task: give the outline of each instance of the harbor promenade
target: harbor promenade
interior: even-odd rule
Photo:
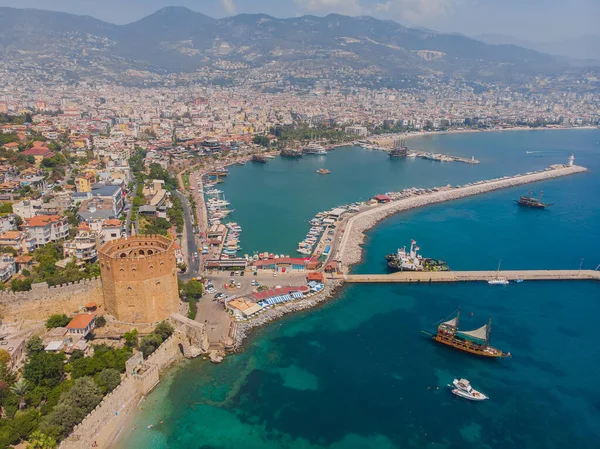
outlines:
[[[351,283],[425,283],[429,282],[436,283],[465,282],[488,281],[494,279],[498,276],[510,280],[538,281],[577,280],[593,280],[600,281],[600,271],[588,270],[508,270],[499,272],[495,271],[457,271],[435,272],[414,272],[406,271],[389,274],[361,275],[343,275],[344,282]]]
[[[437,188],[428,193],[408,196],[393,200],[386,204],[373,206],[352,216],[343,225],[338,225],[338,229],[342,228],[342,236],[336,235],[336,243],[335,254],[332,250],[333,259],[341,263],[343,270],[347,273],[350,266],[360,262],[362,255],[361,245],[364,239],[364,233],[373,227],[380,221],[399,212],[434,204],[486,193],[498,190],[585,172],[587,171],[586,167],[562,165],[556,165],[538,172],[474,183],[466,186]]]

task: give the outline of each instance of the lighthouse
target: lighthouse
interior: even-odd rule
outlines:
[[[571,154],[568,161],[568,166],[573,166],[574,164],[574,154]]]

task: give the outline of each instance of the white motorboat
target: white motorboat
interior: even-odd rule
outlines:
[[[488,284],[493,285],[505,285],[509,284],[509,282],[506,278],[502,278],[498,277],[488,281]]]
[[[454,379],[453,384],[454,388],[452,389],[452,393],[456,395],[464,398],[470,400],[477,401],[481,401],[489,399],[486,395],[472,388],[472,387],[469,381],[465,379],[459,379],[461,380]]]
[[[488,284],[493,285],[505,285],[509,284],[509,282],[507,278],[501,277],[499,276],[500,270],[501,258],[498,265],[497,273],[496,277],[488,281]]]

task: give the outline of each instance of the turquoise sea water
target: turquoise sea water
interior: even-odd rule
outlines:
[[[600,284],[589,282],[526,282],[504,286],[481,284],[430,285],[357,285],[345,288],[338,298],[317,309],[291,316],[254,333],[244,351],[215,366],[201,360],[192,360],[172,371],[147,400],[136,422],[137,430],[125,429],[119,448],[332,448],[600,448],[600,351],[595,338],[600,308]],[[339,150],[327,156],[327,163],[299,160],[292,174],[285,171],[287,160],[235,168],[224,188],[238,215],[235,219],[245,227],[244,241],[275,252],[291,251],[306,230],[306,221],[314,212],[379,192],[416,185],[462,184],[470,180],[528,171],[566,160],[571,151],[576,153],[576,162],[592,169],[589,173],[535,185],[556,206],[544,211],[523,210],[511,202],[528,188],[513,189],[402,213],[383,222],[368,234],[364,261],[355,272],[385,272],[382,256],[416,238],[425,255],[445,259],[454,269],[494,269],[500,257],[504,268],[578,268],[582,257],[585,269],[600,264],[600,131],[553,131],[451,135],[411,141],[411,147],[474,155],[483,162],[477,166],[410,161],[388,161],[386,155],[357,149]],[[479,327],[493,313],[492,344],[513,354],[512,359],[485,361],[433,343],[419,332],[453,312],[461,305],[465,326]],[[492,399],[481,404],[454,397],[446,386],[455,377],[466,377]],[[311,176],[320,165],[332,169],[330,177]],[[264,227],[256,232],[252,212]],[[261,199],[260,191],[270,191],[269,199]],[[238,182],[245,184],[247,201]]]

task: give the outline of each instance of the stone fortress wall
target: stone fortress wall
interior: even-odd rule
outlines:
[[[93,441],[98,440],[110,441],[119,435],[123,423],[127,418],[127,414],[138,408],[143,397],[151,391],[159,382],[159,375],[161,371],[184,358],[193,358],[200,354],[204,353],[209,349],[204,325],[190,320],[178,314],[174,314],[169,319],[176,329],[173,335],[166,340],[145,361],[139,352],[132,356],[126,363],[126,372],[120,385],[103,399],[101,403],[91,412],[85,418],[61,444],[59,449],[88,449]]]
[[[53,314],[62,313],[69,315],[79,311],[86,303],[94,302],[100,306],[104,304],[102,288],[102,282],[100,278],[89,279],[53,287],[49,287],[46,283],[33,284],[31,291],[13,293],[8,291],[0,292],[0,318],[6,321],[31,320],[44,320]]]
[[[116,240],[108,243],[99,250],[99,257],[103,284],[105,310],[119,321],[135,324],[140,323],[155,323],[160,322],[179,309],[179,299],[176,260],[174,242],[164,236],[156,235],[140,235]]]

